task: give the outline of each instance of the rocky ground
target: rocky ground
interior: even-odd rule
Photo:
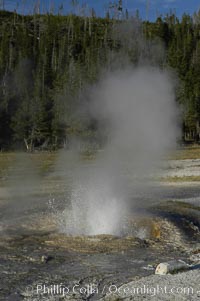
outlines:
[[[130,224],[136,235],[119,237],[108,235],[101,235],[92,237],[72,237],[58,233],[53,222],[53,217],[49,218],[35,216],[19,221],[18,225],[10,226],[2,234],[0,240],[0,265],[1,269],[0,300],[24,300],[28,301],[45,300],[122,300],[140,300],[144,299],[151,300],[188,300],[185,295],[176,296],[166,293],[160,299],[159,290],[154,297],[150,296],[155,292],[132,294],[120,295],[124,288],[123,284],[128,283],[128,287],[140,287],[146,285],[153,290],[154,286],[158,291],[157,285],[170,287],[174,285],[188,287],[190,284],[196,293],[197,289],[199,270],[179,274],[175,276],[154,276],[155,268],[160,262],[181,259],[192,265],[198,265],[200,258],[200,247],[198,243],[200,235],[197,219],[199,212],[198,207],[180,207],[178,202],[167,202],[151,208],[151,214],[144,216],[134,216]],[[137,232],[138,228],[143,229],[143,236]],[[189,297],[196,301],[195,294]],[[196,277],[193,285],[191,276]],[[115,294],[116,289],[119,293]]]
[[[200,176],[200,159],[187,159],[183,160],[171,160],[165,163],[165,171],[161,174],[164,176],[178,177],[191,176]]]
[[[196,301],[200,299],[200,273],[199,269],[192,271],[184,272],[174,275],[164,275],[166,276],[153,275],[134,281],[128,283],[116,289],[114,286],[111,288],[113,291],[117,290],[117,293],[110,293],[105,297],[101,299],[105,301],[124,300],[134,300],[138,301],[145,300],[149,300],[156,301],[160,300],[165,301],[171,300],[182,301],[186,301],[190,300]]]
[[[45,205],[41,205],[38,211],[37,203],[43,204],[43,196],[35,196],[37,201],[33,201],[33,208],[24,206],[24,210],[19,213],[18,208],[7,207],[7,187],[1,186],[0,203],[0,229],[1,233],[0,240],[0,300],[16,301],[21,300],[29,301],[50,300],[136,300],[198,300],[200,296],[200,271],[199,267],[200,259],[200,186],[196,180],[195,185],[191,183],[175,182],[166,184],[169,177],[199,176],[199,159],[195,160],[186,160],[170,161],[164,170],[166,181],[158,184],[137,196],[138,204],[128,218],[129,231],[122,236],[102,235],[88,237],[84,236],[74,237],[63,234],[58,231],[55,212],[46,211]],[[181,259],[191,265],[189,271],[180,272],[175,275],[155,276],[155,268],[161,262]],[[144,208],[138,208],[143,199],[148,206]]]

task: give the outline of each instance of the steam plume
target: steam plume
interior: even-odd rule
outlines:
[[[78,174],[75,178],[71,199],[71,210],[67,209],[64,213],[66,224],[66,231],[75,234],[88,234],[92,235],[105,233],[110,234],[118,234],[122,232],[125,224],[124,220],[129,211],[131,201],[133,201],[134,190],[137,186],[136,182],[139,181],[144,186],[146,177],[153,172],[158,165],[162,157],[175,146],[178,130],[176,123],[177,117],[177,109],[175,103],[174,91],[172,82],[168,73],[152,67],[144,67],[131,70],[131,69],[109,73],[92,89],[91,96],[92,101],[91,110],[92,114],[107,131],[107,142],[103,151],[98,154],[95,163],[85,169],[85,167],[80,167]],[[129,189],[132,184],[132,197]],[[129,173],[129,178],[125,176]]]

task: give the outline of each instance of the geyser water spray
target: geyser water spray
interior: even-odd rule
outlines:
[[[71,196],[71,205],[66,207],[62,214],[62,231],[67,233],[76,235],[83,234],[87,235],[106,234],[119,234],[123,232],[124,222],[134,201],[134,190],[138,187],[144,187],[148,176],[153,173],[158,166],[160,161],[176,144],[176,140],[178,132],[177,119],[177,109],[175,101],[174,86],[169,73],[153,67],[145,67],[132,70],[131,69],[104,74],[104,78],[91,89],[90,97],[91,101],[90,109],[90,113],[101,125],[103,121],[106,126],[107,138],[103,150],[96,155],[95,162],[86,168],[80,164],[80,168],[76,168]]]

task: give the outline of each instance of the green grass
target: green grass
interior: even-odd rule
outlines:
[[[0,177],[2,177],[4,173],[8,170],[8,168],[12,166],[12,165],[15,160],[15,154],[13,153],[0,153]]]
[[[179,160],[192,159],[200,159],[200,146],[198,145],[193,145],[191,146],[185,147],[181,149],[177,150],[170,155],[169,159]]]
[[[30,154],[31,159],[32,159],[39,168],[40,172],[43,173],[49,172],[53,167],[57,156],[57,152],[53,152],[49,153],[42,152],[40,153],[41,152],[37,153]]]
[[[184,176],[180,177],[174,176],[171,176],[167,177],[159,179],[162,182],[169,182],[173,183],[182,182],[200,182],[200,176]]]
[[[37,166],[40,173],[43,174],[50,172],[53,168],[57,158],[58,152],[39,152],[37,153],[32,153],[28,155],[35,165]],[[194,146],[185,147],[181,149],[177,150],[170,155],[169,160],[173,159],[177,160],[192,159],[200,159],[200,146],[196,145],[192,145]],[[0,155],[0,179],[4,179],[9,172],[12,168],[16,159],[16,152],[2,152]],[[162,182],[169,182],[173,183],[182,182],[200,182],[200,176],[185,176],[181,177],[173,176],[158,179]],[[82,160],[92,160],[95,158],[95,154],[92,152],[84,152],[80,155]]]
[[[24,155],[27,155],[31,161],[32,161],[34,166],[37,166],[38,170],[41,174],[45,173],[51,170],[51,169],[54,165],[56,157],[56,153],[44,153],[40,152],[42,153],[38,153],[28,154],[24,153]],[[13,152],[7,152],[3,153],[0,153],[0,179],[1,179],[5,178],[15,165],[15,163],[17,159],[17,153]]]

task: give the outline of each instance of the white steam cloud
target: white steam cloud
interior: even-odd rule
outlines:
[[[138,187],[138,181],[143,188],[146,182],[145,178],[157,168],[162,158],[172,149],[176,146],[176,141],[178,133],[177,120],[177,108],[175,102],[175,97],[173,84],[169,74],[157,68],[145,67],[136,69],[119,71],[107,74],[92,90],[91,95],[92,101],[91,110],[92,114],[107,133],[107,142],[103,150],[99,152],[94,163],[87,167],[81,166],[75,174],[74,186],[71,197],[71,209],[67,208],[63,213],[62,220],[66,221],[62,225],[62,230],[68,233],[76,235],[81,234],[91,235],[102,234],[121,234],[124,230],[126,224],[125,220],[129,212],[131,201],[133,201],[134,190]]]

